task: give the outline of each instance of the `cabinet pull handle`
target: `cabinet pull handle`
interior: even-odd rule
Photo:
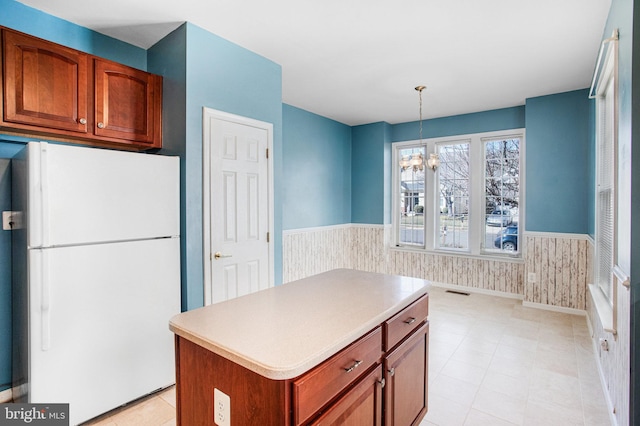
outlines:
[[[105,127],[104,123],[100,122],[98,122],[97,125],[98,128],[103,129]]]
[[[396,369],[392,368],[388,370],[387,370],[389,374],[391,377],[394,376],[395,372],[395,370]]]
[[[349,373],[359,366],[364,361],[360,360],[356,360],[354,364],[350,367],[346,368],[343,369],[347,372],[345,373]]]
[[[411,324],[415,322],[416,320],[416,318],[412,317],[404,321],[404,323],[409,324]]]
[[[78,120],[80,124],[84,125],[88,122],[87,121],[85,118],[81,118]]]

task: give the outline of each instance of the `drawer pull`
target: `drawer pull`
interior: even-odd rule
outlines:
[[[349,373],[359,366],[364,361],[360,360],[356,360],[354,364],[350,367],[346,368],[343,369],[348,373]]]
[[[404,323],[409,324],[411,324],[415,322],[416,320],[416,318],[412,317],[410,318],[409,319],[404,321]]]

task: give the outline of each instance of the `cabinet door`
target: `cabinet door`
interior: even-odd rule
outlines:
[[[32,130],[42,131],[49,129],[57,129],[83,133],[87,133],[87,55],[72,49],[12,31],[3,30],[4,97],[3,108],[3,121],[7,122],[40,127]]]
[[[381,381],[382,377],[381,368],[378,366],[367,375],[317,419],[310,424],[314,426],[328,426],[332,425],[349,426],[380,426],[382,421],[382,386]]]
[[[161,136],[160,122],[162,95],[162,81],[161,77],[109,61],[94,58],[95,88],[95,116],[94,133],[100,137],[115,138],[162,146],[158,143]]]
[[[418,425],[427,412],[428,374],[428,337],[429,323],[425,322],[412,336],[401,344],[385,358],[384,363],[386,380],[385,393],[385,426],[401,426]]]

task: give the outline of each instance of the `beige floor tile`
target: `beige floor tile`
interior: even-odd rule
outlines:
[[[527,399],[529,394],[529,379],[515,378],[507,375],[492,371],[488,371],[480,387],[482,389],[490,390],[499,393],[507,395],[511,395],[519,399]]]
[[[436,395],[467,406],[470,407],[480,386],[472,384],[444,374],[440,374],[431,384],[429,390],[429,395]]]
[[[471,409],[465,421],[464,426],[513,426],[518,424],[506,421],[474,409]]]
[[[486,372],[485,368],[478,367],[467,363],[451,359],[441,370],[441,374],[442,374],[476,385],[480,385]]]
[[[156,426],[161,425],[175,418],[176,415],[175,408],[160,397],[156,396],[134,406],[111,417],[111,421],[118,426]]]
[[[458,403],[437,395],[429,395],[429,409],[424,419],[425,420],[439,426],[463,426],[465,420],[470,407],[464,404]]]
[[[168,389],[160,393],[158,396],[174,407],[176,407],[176,393],[175,386],[173,386]]]
[[[472,408],[482,412],[488,414],[515,424],[522,424],[524,417],[527,401],[526,399],[518,398],[513,395],[507,395],[503,393],[497,392],[487,389],[480,388],[472,405]]]
[[[529,400],[533,402],[544,403],[552,401],[557,405],[570,409],[577,407],[582,407],[582,400],[579,381],[577,377],[571,377],[554,372],[538,369],[534,369],[531,378],[529,392]]]
[[[565,407],[561,407],[550,403],[529,401],[526,408],[524,426],[573,426],[584,425],[583,415],[581,409],[572,409]]]

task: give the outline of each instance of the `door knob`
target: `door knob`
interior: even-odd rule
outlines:
[[[223,254],[220,252],[215,252],[214,254],[214,258],[216,259],[232,257],[232,255]]]

